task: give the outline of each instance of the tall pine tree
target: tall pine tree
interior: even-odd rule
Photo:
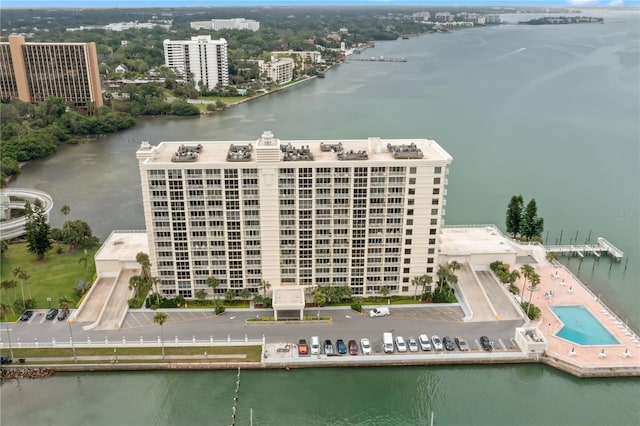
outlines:
[[[522,195],[513,195],[508,205],[506,215],[506,228],[507,232],[511,234],[515,238],[517,234],[521,232],[521,226],[523,206],[523,199]]]
[[[529,240],[537,237],[541,237],[543,231],[544,225],[544,219],[537,216],[537,205],[535,199],[531,199],[531,201],[527,205],[522,216],[522,221],[520,227],[520,231],[521,235]]]
[[[27,240],[27,247],[28,251],[36,255],[38,260],[42,260],[47,252],[51,249],[52,245],[50,234],[51,230],[43,204],[39,199],[36,199],[32,205],[28,202],[25,203],[25,208],[27,212],[27,219],[25,225],[25,236]]]

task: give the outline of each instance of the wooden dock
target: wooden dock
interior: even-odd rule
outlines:
[[[553,245],[545,246],[545,251],[556,253],[560,255],[576,255],[580,257],[591,254],[597,257],[601,257],[604,254],[608,255],[614,258],[618,261],[622,259],[624,255],[622,251],[609,242],[604,238],[598,236],[596,244],[590,244],[580,245],[576,244],[568,245]]]

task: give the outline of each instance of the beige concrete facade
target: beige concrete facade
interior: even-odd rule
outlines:
[[[103,107],[96,47],[94,43],[38,43],[26,42],[23,36],[9,36],[9,43],[0,43],[0,98],[10,99],[17,98],[25,102],[40,103],[50,96],[54,96],[64,99],[66,103],[75,108],[86,108],[90,102],[96,108]]]
[[[394,294],[413,294],[411,279],[418,275],[436,273],[445,201],[447,168],[453,158],[434,141],[425,139],[387,140],[383,139],[283,141],[266,132],[258,141],[194,142],[166,142],[154,146],[144,143],[137,153],[141,175],[143,203],[153,274],[161,279],[161,293],[191,297],[200,289],[210,291],[206,281],[211,275],[219,279],[218,293],[245,288],[257,293],[261,280],[269,281],[273,289],[289,285],[309,287],[315,285],[350,286],[355,294],[376,295],[384,285]],[[405,151],[392,153],[387,146],[404,146]]]

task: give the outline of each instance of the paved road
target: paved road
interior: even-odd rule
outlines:
[[[212,336],[216,340],[226,339],[228,335],[233,339],[244,339],[245,335],[252,339],[259,339],[264,335],[268,343],[295,342],[301,338],[309,339],[313,335],[334,340],[340,338],[346,340],[368,337],[374,345],[381,340],[383,332],[390,331],[399,335],[417,337],[420,333],[466,337],[472,347],[481,335],[488,335],[498,346],[508,348],[513,344],[514,328],[523,324],[522,320],[462,323],[462,310],[447,307],[391,308],[391,316],[379,318],[370,318],[364,315],[359,315],[351,310],[326,308],[306,310],[305,315],[315,316],[319,310],[321,316],[332,316],[332,323],[286,323],[249,325],[246,320],[257,315],[272,315],[271,311],[260,311],[226,312],[217,318],[209,312],[202,313],[189,311],[172,312],[163,327],[165,339],[170,340],[177,337],[182,340],[192,339],[205,340]],[[152,322],[152,312],[129,314],[124,322],[131,326],[115,331],[100,330],[82,331],[83,323],[74,322],[70,326],[75,342],[86,342],[90,338],[92,342],[121,341],[124,337],[127,341],[138,340],[142,337],[145,341],[156,340],[160,334],[160,327]],[[51,342],[52,337],[59,342],[69,342],[69,324],[65,322],[43,320],[45,311],[40,311],[29,322],[2,323],[0,327],[0,337],[3,347],[7,347],[7,328],[9,328],[12,345],[18,347],[19,342],[32,343],[37,339],[40,343]]]
[[[496,311],[500,319],[505,320],[513,319],[511,320],[521,319],[522,315],[516,309],[509,299],[511,296],[506,292],[500,283],[496,280],[491,272],[487,271],[478,271],[477,274],[480,284],[484,289]]]
[[[473,314],[471,321],[476,322],[482,322],[495,320],[496,316],[493,310],[490,302],[487,298],[480,285],[469,266],[466,263],[461,269],[457,271],[458,281],[458,286],[464,288],[464,293],[468,303],[470,304]]]

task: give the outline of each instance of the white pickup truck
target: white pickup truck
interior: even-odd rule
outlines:
[[[378,317],[386,316],[390,315],[390,313],[389,308],[385,307],[377,307],[371,310],[370,309],[369,315],[371,318]]]

